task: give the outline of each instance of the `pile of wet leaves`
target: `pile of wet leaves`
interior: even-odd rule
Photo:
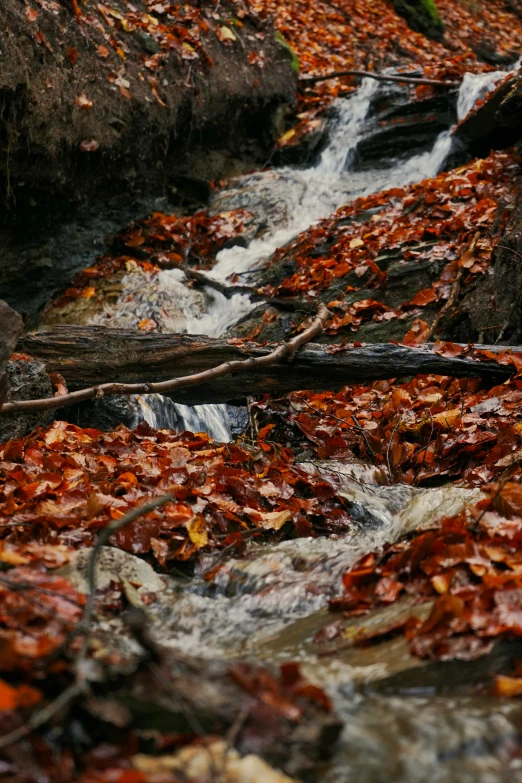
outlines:
[[[153,511],[116,533],[111,543],[133,554],[150,555],[162,566],[192,560],[200,551],[241,550],[251,536],[303,536],[348,530],[352,520],[330,484],[298,467],[290,449],[267,442],[262,431],[258,441],[223,444],[214,442],[204,433],[194,434],[152,429],[144,422],[133,431],[121,426],[112,433],[80,428],[67,422],[55,422],[48,429],[38,430],[22,440],[11,440],[0,448],[0,472],[2,484],[0,499],[1,539],[0,562],[20,564],[55,558],[63,561],[76,548],[91,545],[99,531],[109,523],[153,497],[171,493],[174,501]]]
[[[278,399],[265,398],[258,401],[255,408],[264,432],[270,431],[270,438],[277,441],[293,438],[293,448],[318,459],[346,459],[363,458],[385,469],[395,481],[412,485],[421,485],[443,480],[460,479],[472,486],[485,486],[503,476],[505,471],[522,461],[522,383],[520,379],[521,355],[508,351],[501,353],[478,351],[479,355],[513,365],[514,377],[501,385],[489,387],[478,379],[459,379],[434,375],[420,375],[406,382],[379,381],[369,385],[348,386],[337,392],[297,392]],[[455,356],[466,354],[466,348],[441,342],[435,349],[444,355]]]
[[[509,478],[491,485],[486,498],[455,517],[446,518],[434,525],[362,558],[343,577],[344,592],[341,597],[330,602],[330,609],[352,616],[365,615],[373,609],[404,600],[413,605],[433,602],[432,610],[425,620],[406,614],[372,634],[362,630],[355,643],[373,644],[384,636],[403,635],[408,641],[412,655],[439,660],[470,660],[490,653],[497,638],[517,638],[522,634],[521,611],[521,575],[522,494],[520,468],[516,468]],[[518,695],[522,693],[522,680],[519,666],[513,677],[503,676],[497,678],[495,687],[498,695]]]

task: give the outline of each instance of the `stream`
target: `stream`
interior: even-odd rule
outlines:
[[[331,693],[336,709],[346,723],[336,756],[319,778],[326,783],[403,783],[496,782],[522,780],[522,749],[518,743],[520,710],[516,703],[471,695],[461,684],[462,672],[453,674],[450,665],[427,664],[411,657],[403,640],[386,641],[371,648],[323,648],[313,640],[338,618],[327,611],[327,600],[340,593],[342,573],[365,553],[416,528],[429,525],[439,517],[455,514],[481,497],[480,490],[451,485],[426,489],[390,484],[383,470],[362,463],[332,462],[302,463],[305,470],[318,471],[350,502],[360,520],[348,535],[328,538],[303,538],[270,545],[250,544],[246,556],[219,559],[219,569],[211,582],[205,579],[206,572],[217,565],[215,555],[201,561],[193,578],[172,578],[151,609],[153,631],[161,642],[189,654],[228,659],[240,658],[264,662],[300,661],[305,675]],[[339,102],[327,145],[315,166],[304,169],[287,167],[261,172],[233,182],[216,196],[210,208],[216,212],[241,207],[251,210],[264,231],[245,247],[237,246],[221,251],[210,274],[223,283],[233,274],[241,274],[244,282],[276,249],[353,198],[431,178],[443,168],[452,148],[451,127],[437,137],[431,150],[373,168],[354,168],[358,143],[364,138],[371,121],[372,104],[381,85],[366,78],[355,94]],[[178,293],[187,333],[221,336],[253,307],[249,297],[235,294],[230,300],[213,289],[206,293],[208,305],[204,310],[186,295],[182,270],[165,270],[158,273],[159,287]],[[153,427],[206,431],[221,442],[233,439],[227,405],[181,406],[155,395],[139,398],[140,414]],[[467,74],[458,95],[457,114],[461,120],[505,73]],[[344,622],[343,640],[357,628],[358,621]],[[466,676],[472,678],[475,664],[469,664]],[[384,694],[382,682],[392,683]]]
[[[280,247],[351,200],[394,187],[402,187],[434,176],[443,168],[452,148],[451,127],[439,135],[430,151],[415,155],[405,160],[390,160],[388,167],[357,171],[352,170],[358,144],[365,136],[371,121],[372,105],[382,87],[378,81],[367,78],[350,98],[338,101],[337,116],[331,128],[329,142],[316,165],[305,169],[286,167],[260,172],[230,183],[227,189],[218,194],[211,206],[213,213],[241,207],[253,211],[256,224],[266,225],[263,235],[250,242],[246,248],[238,246],[221,251],[209,276],[225,284],[232,275],[241,275],[242,282],[248,283],[248,274],[256,270]],[[177,293],[187,333],[220,337],[255,306],[247,295],[236,294],[230,298],[211,288],[207,292],[209,303],[205,311],[188,296],[182,270],[162,270],[158,276],[159,288]],[[231,424],[226,404],[211,404],[191,407],[175,403],[158,395],[140,397],[140,414],[152,427],[207,432],[219,441],[232,440]],[[483,98],[507,72],[500,71],[481,74],[466,74],[457,100],[457,118],[463,119],[479,99]]]

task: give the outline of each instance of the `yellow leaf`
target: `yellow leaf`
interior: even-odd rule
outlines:
[[[436,423],[440,425],[444,428],[450,429],[461,416],[461,408],[456,408],[436,414],[431,419]]]
[[[207,545],[208,543],[208,535],[206,527],[206,523],[203,517],[194,517],[185,524],[189,537],[193,544],[199,549]]]
[[[294,516],[294,511],[288,510],[269,512],[258,511],[251,508],[244,508],[243,510],[260,526],[266,529],[278,530],[288,521]]]
[[[236,36],[232,30],[226,26],[221,26],[220,29],[220,39],[223,40],[229,40],[234,41],[236,40]]]
[[[0,549],[0,561],[8,564],[14,566],[23,565],[29,563],[29,559],[17,553],[11,549],[5,548],[5,545],[2,541],[2,545]]]
[[[364,244],[363,240],[357,237],[355,238],[354,238],[350,241],[349,246],[350,249],[354,249],[363,246]]]
[[[287,142],[296,135],[296,131],[294,127],[283,134],[278,140],[278,144],[283,144]]]

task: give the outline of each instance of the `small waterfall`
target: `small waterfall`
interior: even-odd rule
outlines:
[[[149,394],[136,397],[135,401],[137,405],[136,425],[143,419],[152,427],[158,429],[169,429],[175,431],[207,432],[214,440],[221,442],[228,442],[232,440],[230,419],[226,405],[206,404],[191,406],[175,403],[171,399],[158,394]]]
[[[465,118],[475,105],[477,101],[483,98],[504,78],[508,75],[508,72],[502,71],[497,71],[480,74],[465,73],[459,92],[457,107],[458,120],[460,121]]]
[[[244,274],[254,270],[278,248],[353,198],[393,187],[402,187],[437,175],[443,167],[452,147],[452,128],[441,133],[430,151],[415,155],[405,161],[391,162],[390,168],[360,173],[350,173],[350,166],[359,141],[364,136],[372,100],[379,88],[379,81],[364,78],[359,89],[351,96],[338,102],[338,117],[332,129],[330,141],[316,165],[302,171],[288,167],[277,170],[274,183],[284,183],[284,196],[287,201],[287,222],[261,238],[253,240],[246,248],[237,246],[220,252],[209,275],[223,283],[233,274]],[[206,431],[219,440],[232,440],[226,405],[204,405],[193,407],[177,405],[158,396],[146,395],[141,400],[143,415],[151,426],[202,431]],[[228,298],[214,290],[208,290],[210,303],[206,312],[200,313],[188,308],[183,311],[188,333],[219,337],[254,307],[248,296],[238,295]],[[480,74],[466,74],[460,87],[457,106],[458,120],[463,119],[479,99],[485,96],[508,73],[503,71]],[[159,283],[166,285],[179,284],[180,270],[165,270],[158,275]]]

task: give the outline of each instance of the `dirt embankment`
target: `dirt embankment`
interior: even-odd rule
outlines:
[[[0,194],[10,213],[26,205],[37,211],[51,194],[77,200],[101,187],[139,187],[145,178],[148,186],[161,185],[173,175],[198,173],[209,178],[224,176],[235,166],[229,155],[251,161],[261,159],[280,130],[281,119],[296,97],[296,77],[291,64],[291,54],[276,38],[273,28],[234,0],[219,6],[206,1],[178,6],[164,2],[113,0],[108,5],[89,0],[3,0],[0,6]],[[199,168],[193,154],[200,144],[208,158]]]

